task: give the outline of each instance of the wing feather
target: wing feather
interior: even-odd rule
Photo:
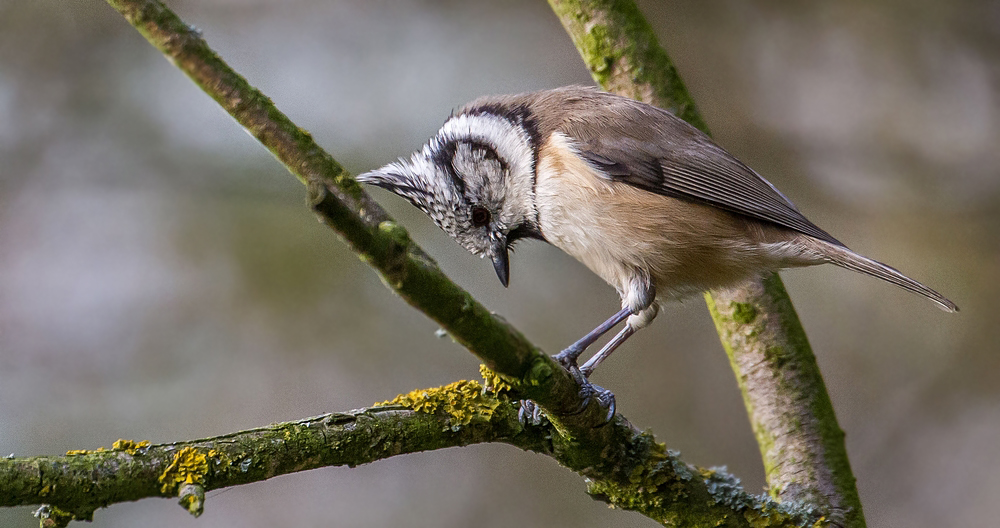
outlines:
[[[842,246],[840,242],[804,217],[792,203],[768,181],[727,152],[698,130],[666,111],[625,98],[610,96],[567,117],[560,130],[574,140],[581,156],[608,178],[655,193],[708,204],[732,212],[772,223]]]

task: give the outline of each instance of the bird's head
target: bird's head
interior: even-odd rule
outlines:
[[[406,199],[426,213],[438,226],[473,254],[490,258],[502,284],[507,287],[509,279],[508,251],[511,243],[521,237],[538,237],[533,191],[534,157],[530,136],[521,124],[499,115],[483,113],[472,115],[466,114],[452,117],[422,149],[403,159],[357,177],[358,181],[382,187]]]

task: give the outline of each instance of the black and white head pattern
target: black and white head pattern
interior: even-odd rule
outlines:
[[[358,181],[377,185],[405,198],[429,215],[435,223],[468,250],[477,255],[496,259],[500,251],[506,252],[509,232],[535,220],[533,191],[534,173],[534,150],[531,137],[520,123],[492,113],[480,113],[452,116],[425,146],[410,157],[358,176]]]

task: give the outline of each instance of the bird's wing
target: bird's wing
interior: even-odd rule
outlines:
[[[595,108],[590,116],[576,115],[568,118],[560,129],[575,142],[580,156],[611,180],[625,183],[654,193],[707,204],[735,213],[776,224],[842,246],[840,242],[805,218],[790,201],[769,182],[727,152],[698,130],[666,111],[623,98],[617,98]]]

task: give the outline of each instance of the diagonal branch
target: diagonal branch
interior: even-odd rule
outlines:
[[[804,500],[819,507],[835,525],[865,527],[863,513],[841,431],[810,345],[781,279],[774,273],[739,288],[706,294],[706,300],[736,376],[761,450],[771,495],[781,500]],[[595,80],[604,88],[667,109],[703,131],[710,133],[676,70],[633,0],[548,0],[580,52]]]
[[[197,30],[186,24],[158,0],[108,0],[145,38],[219,104],[256,138],[294,175],[308,187],[310,204],[321,220],[337,232],[363,260],[374,267],[385,283],[409,303],[438,323],[455,339],[497,372],[523,383],[524,393],[557,416],[579,407],[579,386],[568,373],[502,319],[493,315],[467,292],[447,278],[433,260],[410,239],[406,230],[397,224],[350,176],[333,158],[315,143],[309,133],[298,127],[263,94],[227,65],[208,45]],[[601,423],[603,414],[596,401],[585,412],[566,419],[581,425]]]

